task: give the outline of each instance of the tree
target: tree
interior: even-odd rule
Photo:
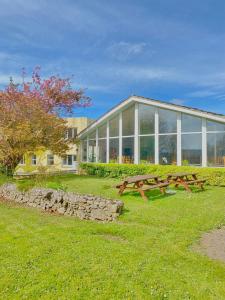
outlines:
[[[85,95],[83,90],[72,90],[70,78],[63,79],[58,76],[52,76],[46,79],[40,78],[40,68],[36,67],[33,72],[31,81],[25,81],[23,72],[23,84],[15,84],[11,78],[9,85],[5,89],[0,91],[0,164],[9,172],[13,173],[16,167],[25,153],[34,152],[43,147],[51,150],[54,154],[63,155],[69,148],[71,140],[65,139],[65,133],[67,128],[65,120],[59,117],[63,113],[72,113],[73,109],[78,106],[86,106],[90,105],[90,98]]]

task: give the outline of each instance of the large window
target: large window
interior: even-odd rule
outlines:
[[[177,162],[177,135],[162,135],[160,136],[159,137],[159,160],[160,164],[176,164]]]
[[[207,120],[207,131],[220,131],[225,132],[225,124],[211,121],[209,120]]]
[[[140,163],[149,163],[154,164],[155,156],[155,137],[153,136],[141,136],[140,139]]]
[[[96,131],[95,130],[93,131],[89,134],[89,139],[96,139]]]
[[[109,140],[109,162],[112,163],[118,163],[119,161],[119,140],[118,138],[114,138]]]
[[[82,154],[82,161],[85,162],[87,161],[87,140],[83,140],[82,139],[81,144],[82,150],[81,148]]]
[[[88,161],[91,162],[95,162],[96,160],[96,140],[89,140],[88,155]]]
[[[208,165],[211,166],[225,166],[225,132],[220,132],[222,133],[208,133],[207,136],[207,147]]]
[[[98,137],[101,138],[106,138],[106,133],[107,125],[105,124],[101,126],[98,128]]]
[[[119,135],[119,116],[117,116],[115,117],[109,121],[109,136],[112,137],[118,137]]]
[[[177,131],[177,113],[173,111],[161,109],[159,109],[159,133],[176,133]]]
[[[134,138],[132,137],[126,137],[122,139],[122,162],[125,163],[133,163],[134,161]]]
[[[139,107],[139,134],[143,135],[146,134],[153,134],[155,130],[155,108],[151,106],[147,105],[140,104]]]
[[[123,111],[122,116],[122,135],[125,136],[129,136],[134,135],[134,106],[133,106]]]
[[[106,161],[106,139],[100,139],[98,142],[98,161],[102,163],[105,163]]]
[[[201,165],[202,161],[202,134],[197,134],[193,133],[195,134],[182,134],[182,165]]]
[[[181,121],[182,127],[182,132],[201,132],[202,130],[202,119],[198,117],[193,116],[186,114],[182,114],[182,123]]]

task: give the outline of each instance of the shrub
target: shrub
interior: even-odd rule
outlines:
[[[122,178],[128,176],[132,176],[146,174],[156,174],[165,179],[168,173],[182,172],[187,172],[191,171],[197,172],[200,178],[207,179],[207,184],[215,186],[225,186],[225,168],[206,168],[186,166],[164,165],[151,165],[141,164],[137,165],[133,164],[127,165],[129,164],[119,164],[89,163],[81,163],[80,167],[85,173],[89,175],[93,175],[101,177],[107,177]]]

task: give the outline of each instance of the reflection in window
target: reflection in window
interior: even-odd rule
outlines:
[[[89,139],[96,139],[96,131],[92,131],[89,135]]]
[[[159,109],[159,133],[176,133],[177,131],[177,113],[173,111],[161,109]]]
[[[134,106],[133,106],[123,111],[122,116],[122,134],[123,136],[127,136],[134,135]]]
[[[96,160],[96,140],[89,140],[88,156],[88,161],[91,162],[95,162]]]
[[[98,138],[106,138],[106,131],[107,125],[105,124],[101,126],[98,128]]]
[[[202,130],[202,120],[201,118],[182,113],[182,118],[181,120],[182,132],[201,132]]]
[[[177,135],[161,135],[163,136],[159,136],[159,160],[160,164],[176,164],[177,162]]]
[[[82,148],[82,161],[86,162],[87,160],[87,141],[86,140],[82,140],[81,142]]]
[[[133,163],[134,161],[134,138],[132,137],[122,138],[122,163]]]
[[[48,154],[47,157],[47,165],[54,165],[54,155],[50,154]]]
[[[119,161],[119,139],[117,138],[113,138],[115,139],[110,139],[109,142],[109,162],[112,163],[118,163]]]
[[[225,166],[225,133],[208,133],[207,136],[207,149],[208,165],[211,166]]]
[[[101,163],[106,163],[106,153],[107,149],[106,148],[106,139],[101,139],[103,140],[99,140],[98,143],[98,161]]]
[[[225,124],[211,121],[209,120],[207,120],[207,131],[225,131]]]
[[[155,108],[151,106],[147,105],[140,104],[139,107],[139,134],[153,134],[155,130]]]
[[[182,137],[182,165],[201,165],[202,159],[202,135],[200,134],[183,134]]]
[[[153,136],[143,136],[141,137],[140,138],[140,163],[149,163],[153,164],[154,163],[155,155],[155,137]]]
[[[116,116],[116,117],[110,120],[109,123],[109,136],[111,137],[115,137],[119,136],[119,116]]]

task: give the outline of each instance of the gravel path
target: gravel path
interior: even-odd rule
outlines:
[[[194,247],[193,249],[198,252],[204,253],[204,254],[213,259],[219,260],[225,262],[225,227],[221,227],[223,228],[219,229],[206,233],[201,237],[199,245],[195,246]]]

